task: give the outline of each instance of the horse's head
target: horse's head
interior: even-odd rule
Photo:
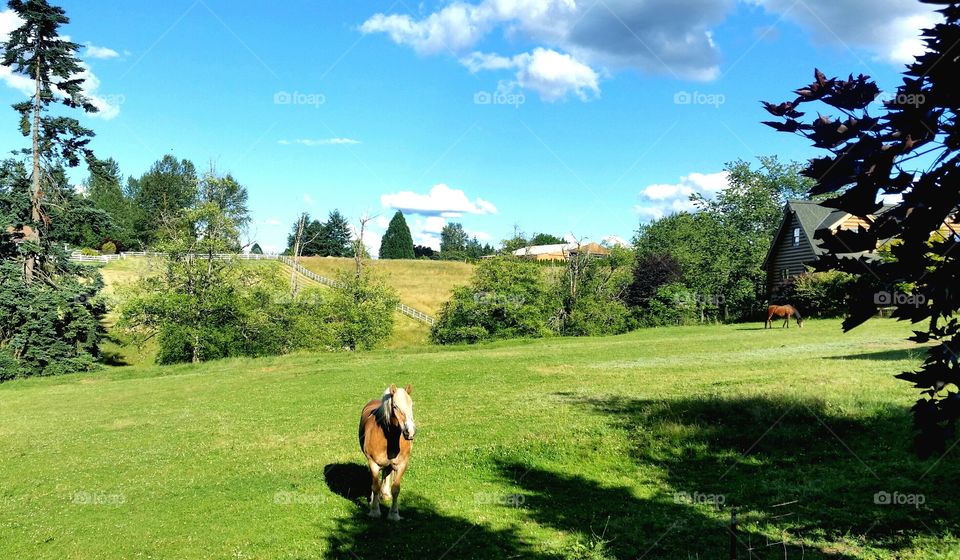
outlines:
[[[404,438],[408,440],[413,440],[416,433],[416,427],[414,419],[413,401],[410,395],[412,392],[412,387],[409,383],[405,388],[398,388],[394,385],[389,386],[389,392],[391,396],[392,410],[393,417],[401,427]]]

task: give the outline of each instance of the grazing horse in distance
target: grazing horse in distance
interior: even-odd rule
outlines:
[[[398,509],[398,498],[400,491],[400,482],[408,466],[412,443],[416,433],[413,410],[413,402],[411,398],[412,386],[408,384],[404,390],[390,384],[379,400],[371,400],[363,407],[359,428],[359,444],[366,458],[372,479],[369,516],[380,518],[380,501],[392,501],[389,519],[395,521],[400,520]]]
[[[803,324],[803,318],[797,309],[788,304],[789,305],[770,305],[768,308],[768,317],[765,324],[765,328],[772,328],[772,320],[774,316],[786,318],[785,319],[783,327],[789,328],[789,321],[791,316],[795,317],[798,328],[802,328]]]

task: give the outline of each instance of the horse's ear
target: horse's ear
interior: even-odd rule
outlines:
[[[412,393],[412,384],[408,384],[405,389],[405,391],[408,395]]]
[[[397,390],[397,388],[395,384],[391,384],[389,388],[389,391],[391,395],[395,394]]]

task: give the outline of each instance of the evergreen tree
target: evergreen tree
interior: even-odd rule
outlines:
[[[326,222],[322,224],[322,232],[319,239],[319,256],[345,257],[352,256],[350,224],[346,219],[337,209],[330,213]]]
[[[125,195],[122,185],[122,176],[117,162],[110,158],[90,167],[90,175],[85,182],[87,196],[94,208],[109,215],[113,228],[107,233],[106,238],[123,248],[129,246],[132,240],[132,205]],[[99,238],[100,243],[105,240]]]
[[[263,255],[264,253],[259,243],[254,243],[252,247],[251,248],[251,254],[258,255]]]
[[[308,213],[304,213],[293,224],[290,235],[288,235],[288,245],[285,253],[294,256],[316,256],[321,255],[323,249],[322,245],[322,241],[325,231],[324,224],[317,220],[311,220]],[[293,254],[297,248],[298,236],[299,234],[299,250],[297,255]],[[303,228],[302,233],[300,230],[302,220]]]
[[[24,276],[27,282],[32,282],[37,267],[49,259],[49,249],[41,241],[50,221],[44,202],[45,189],[49,187],[51,168],[63,164],[75,168],[83,157],[89,163],[96,161],[88,145],[94,134],[73,118],[49,114],[53,103],[91,113],[98,111],[83,94],[84,79],[77,77],[85,70],[76,54],[81,46],[60,36],[60,27],[70,22],[62,8],[50,5],[46,0],[10,0],[8,6],[24,23],[10,33],[8,41],[2,45],[3,55],[2,64],[15,73],[27,76],[33,82],[34,92],[30,99],[12,106],[20,115],[20,132],[31,140],[31,146],[19,152],[29,156],[31,164],[30,187],[30,214],[23,230],[26,243],[21,245],[24,262]]]
[[[414,247],[412,237],[402,212],[398,211],[391,220],[387,230],[382,239],[379,255],[380,259],[415,259]]]
[[[98,356],[105,308],[98,294],[104,283],[96,269],[72,264],[56,239],[65,216],[73,215],[73,204],[60,204],[62,195],[79,198],[69,189],[64,168],[79,166],[81,159],[93,166],[96,161],[88,145],[94,133],[60,111],[51,114],[53,104],[95,113],[96,109],[83,94],[82,66],[75,53],[81,46],[59,36],[60,27],[70,22],[62,9],[43,0],[11,0],[8,5],[22,23],[2,46],[2,64],[15,74],[29,78],[35,87],[31,98],[12,107],[20,114],[19,129],[32,145],[17,152],[27,157],[29,166],[16,162],[4,163],[0,172],[0,380],[35,375],[51,375],[90,369]]]

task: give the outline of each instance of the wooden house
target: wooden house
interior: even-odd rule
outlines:
[[[856,230],[861,225],[866,227],[867,223],[863,219],[840,210],[823,206],[813,201],[793,200],[785,205],[783,219],[770,247],[764,265],[767,275],[767,293],[769,297],[780,286],[790,278],[805,272],[825,251],[815,239],[816,230],[829,229],[835,231],[846,229]],[[887,204],[878,211],[878,215],[893,207]],[[860,256],[856,252],[841,256]]]

